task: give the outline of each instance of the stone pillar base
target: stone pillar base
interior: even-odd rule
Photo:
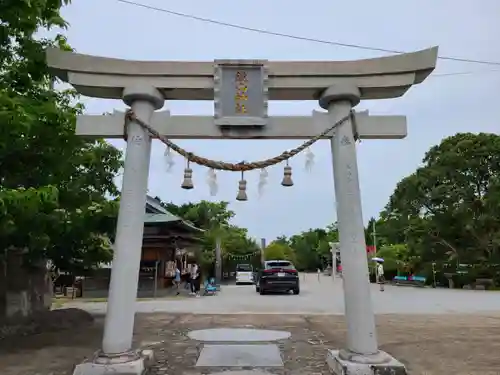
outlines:
[[[99,354],[91,361],[86,362],[76,365],[72,375],[145,375],[154,362],[154,354],[152,350],[143,350],[129,354],[130,356],[125,355],[114,358],[107,358]]]
[[[388,354],[381,351],[374,357],[357,355],[353,356],[352,360],[346,359],[345,351],[335,350],[329,350],[327,356],[327,362],[332,374],[337,375],[408,375],[405,366],[400,362]]]

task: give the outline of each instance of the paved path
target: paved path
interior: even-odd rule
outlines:
[[[301,295],[266,295],[262,296],[255,292],[255,287],[250,285],[237,286],[233,285],[223,286],[221,292],[216,296],[196,298],[141,301],[137,303],[137,312],[159,312],[213,314],[323,314],[344,315],[344,309],[342,283],[339,278],[333,282],[331,278],[322,275],[319,282],[316,275],[308,274],[306,280],[302,279]],[[380,292],[375,284],[371,284],[375,314],[399,313],[406,314],[484,313],[500,311],[500,292],[403,287],[387,286],[385,292]],[[106,309],[106,303],[77,303],[67,303],[63,307],[78,307],[94,313],[104,313]]]
[[[329,371],[325,360],[328,350],[345,347],[346,327],[344,316],[307,315],[265,315],[261,314],[215,315],[158,313],[154,314],[137,314],[135,322],[134,345],[154,349],[157,360],[150,375],[214,375],[224,370],[224,375],[231,375],[226,370],[239,371],[253,367],[267,371],[268,375],[327,375]],[[390,353],[406,364],[409,374],[498,375],[500,367],[500,353],[500,315],[480,316],[452,314],[442,315],[381,315],[377,317],[377,335],[381,349]],[[54,375],[71,374],[74,365],[86,358],[90,358],[101,345],[104,319],[99,316],[93,324],[84,324],[69,331],[47,332],[27,337],[17,337],[0,343],[0,367],[2,375]],[[291,333],[290,337],[251,337],[240,334],[227,334],[228,328],[267,329]],[[226,331],[225,343],[209,337],[191,337],[194,330],[222,328]],[[245,347],[243,351],[235,351],[235,345],[256,345],[253,352]],[[219,354],[213,345],[231,345],[232,349],[225,346]],[[282,363],[278,360],[276,345],[279,350]],[[262,354],[262,345],[266,345],[266,355]],[[244,375],[258,375],[255,371]],[[213,362],[202,363],[208,359]]]

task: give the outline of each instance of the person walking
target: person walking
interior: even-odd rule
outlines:
[[[184,289],[189,290],[191,290],[191,279],[190,274],[191,276],[190,270],[189,268],[189,272],[186,273],[185,278]]]
[[[384,273],[383,262],[381,261],[377,261],[376,272],[377,283],[378,283],[380,287],[380,291],[384,291],[385,277]]]
[[[196,289],[199,273],[199,266],[198,266],[195,261],[191,266],[190,273],[190,284],[191,290],[190,295],[196,295],[197,289],[197,287]]]
[[[200,297],[201,281],[201,267],[198,265],[197,264],[196,271],[196,272],[194,276],[194,292],[196,297]]]
[[[176,266],[174,280],[174,286],[176,289],[176,295],[178,295],[180,294],[180,290],[181,278],[181,274],[180,270],[178,266]]]

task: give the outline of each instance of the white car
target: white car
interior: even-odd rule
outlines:
[[[238,264],[236,267],[236,285],[243,284],[253,284],[254,282],[254,273],[252,265],[248,264]]]

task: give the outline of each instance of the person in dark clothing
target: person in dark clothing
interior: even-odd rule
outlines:
[[[190,278],[191,282],[191,294],[194,295],[199,295],[200,287],[200,268],[198,264],[194,263],[191,266]]]
[[[189,289],[191,288],[191,284],[190,273],[187,273],[185,277],[185,283],[184,287],[185,289]]]
[[[194,292],[197,297],[201,296],[200,295],[201,283],[201,269],[199,265],[197,265],[196,270],[194,282]]]

